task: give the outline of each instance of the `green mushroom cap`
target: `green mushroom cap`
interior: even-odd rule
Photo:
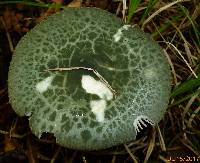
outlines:
[[[39,137],[45,132],[53,133],[56,138],[58,144],[68,148],[84,150],[96,150],[103,149],[133,140],[136,136],[148,123],[154,125],[161,120],[166,110],[169,98],[170,88],[170,69],[162,50],[156,42],[152,40],[148,34],[146,34],[138,28],[126,25],[118,18],[114,15],[105,11],[94,8],[86,8],[70,9],[54,14],[39,24],[23,37],[17,46],[10,65],[8,84],[9,97],[13,108],[19,116],[29,116],[30,127],[33,133]]]

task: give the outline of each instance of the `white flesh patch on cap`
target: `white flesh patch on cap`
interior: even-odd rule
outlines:
[[[54,77],[55,76],[52,76],[48,77],[36,84],[36,90],[41,93],[43,93],[48,89],[51,84]]]
[[[120,28],[118,30],[113,36],[115,42],[118,42],[120,40],[122,35],[123,35],[122,31],[127,30],[129,30],[127,29],[131,27],[131,25],[125,25]]]
[[[148,117],[144,115],[141,115],[139,116],[135,119],[133,124],[135,128],[136,132],[141,132],[139,131],[143,129],[143,126],[146,127],[147,127],[146,123],[148,123],[152,125],[155,125],[153,121]]]
[[[89,75],[83,75],[82,78],[81,83],[84,90],[88,93],[97,95],[100,99],[101,100],[92,100],[90,101],[90,105],[91,111],[95,114],[97,122],[103,122],[104,120],[104,116],[106,108],[107,102],[113,98],[113,94],[109,88],[103,83],[100,81],[96,80],[92,77]]]
[[[103,122],[104,120],[104,112],[106,108],[106,101],[102,99],[100,100],[94,100],[90,101],[90,106],[91,110],[96,116],[96,120],[99,122]]]
[[[113,94],[109,88],[103,83],[100,81],[95,80],[94,78],[89,75],[83,75],[82,77],[81,84],[82,82],[82,87],[84,88],[86,92],[91,94],[95,94],[100,97],[99,98],[107,100],[111,100],[113,98]]]

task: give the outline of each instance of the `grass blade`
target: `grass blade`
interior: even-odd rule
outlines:
[[[173,103],[168,106],[169,108],[174,106],[177,105],[178,105],[183,102],[189,99],[193,96],[198,95],[200,94],[200,89],[197,89],[196,92],[189,94],[178,100],[177,100]]]
[[[183,6],[179,4],[178,4],[180,8],[186,17],[187,17],[191,24],[193,28],[197,41],[199,48],[200,46],[200,33],[196,27],[195,24],[191,18],[189,14],[189,13],[188,9]]]
[[[32,1],[25,1],[21,0],[23,1],[6,1],[0,2],[0,5],[7,5],[12,4],[10,5],[19,4],[25,5],[38,7],[49,8],[64,8],[64,6],[59,4],[57,4],[51,3],[53,4],[47,3],[40,3]]]
[[[140,25],[143,24],[143,23],[145,19],[151,11],[155,5],[158,1],[159,0],[150,0],[146,9],[141,18],[140,22],[139,23]]]
[[[129,5],[128,16],[127,20],[129,24],[130,22],[130,21],[134,14],[137,8],[141,1],[142,0],[130,0]]]
[[[195,89],[200,86],[200,74],[196,75],[199,77],[194,79],[195,78],[193,78],[184,82],[176,88],[174,90],[171,94],[171,97],[174,97],[180,95],[189,91],[191,91]]]
[[[175,22],[179,21],[182,17],[181,13],[180,15],[176,16],[172,16],[171,19],[167,19],[163,25],[158,29],[158,31],[153,32],[151,35],[151,37],[155,38],[154,39],[161,33],[162,33],[168,29],[169,29],[170,26],[172,26],[171,22],[175,23]]]

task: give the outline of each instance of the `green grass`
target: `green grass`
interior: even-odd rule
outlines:
[[[147,17],[147,15],[148,17],[151,11],[152,11],[154,6],[155,6],[158,1],[159,0],[149,0],[147,8],[146,7],[145,11],[142,16],[139,22],[139,25],[141,25]]]
[[[197,41],[198,46],[200,47],[200,33],[192,19],[190,15],[189,16],[189,12],[188,9],[183,6],[184,5],[179,4],[178,5],[183,13],[187,18],[191,24],[195,34]]]
[[[128,12],[127,22],[130,23],[131,20],[133,16],[139,5],[141,1],[142,0],[130,0]]]
[[[157,37],[159,37],[160,33],[163,33],[169,29],[170,29],[170,28],[172,25],[172,23],[176,23],[176,22],[180,21],[183,15],[179,14],[178,16],[171,16],[171,17],[166,19],[164,23],[159,27],[158,26],[158,30],[156,30],[156,31],[151,33],[151,36],[155,39]]]
[[[174,106],[176,106],[182,103],[183,102],[187,101],[188,100],[194,96],[199,95],[200,94],[200,90],[198,89],[197,89],[193,92],[195,93],[188,94],[188,93],[184,96],[183,96],[180,98],[176,99],[173,103],[169,105],[169,109],[170,108]]]
[[[175,98],[177,99],[173,102],[174,103],[168,106],[170,107],[175,106],[181,104],[183,102],[184,102],[189,99],[192,98],[192,97],[200,94],[200,73],[198,74],[197,75],[198,78],[192,78],[185,80],[187,81],[183,81],[176,87],[175,87],[170,96],[171,98]],[[200,102],[196,102],[196,104],[200,104]],[[198,105],[194,105],[197,106],[198,108]]]
[[[12,5],[19,4],[31,6],[45,8],[64,8],[66,7],[60,4],[50,3],[41,3],[33,1],[23,1],[25,0],[19,1],[14,1],[10,0],[12,1],[6,1],[0,2],[0,5],[10,5],[8,4]]]
[[[197,92],[197,89],[200,85],[200,74],[196,75],[198,76],[198,78],[194,78],[187,80],[183,82],[178,86],[177,85],[177,89],[176,87],[171,94],[172,99],[173,98],[177,96],[181,95],[188,92],[196,90]]]

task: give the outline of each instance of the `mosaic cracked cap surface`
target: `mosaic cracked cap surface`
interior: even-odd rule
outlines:
[[[49,132],[54,134],[58,144],[69,148],[85,150],[96,150],[110,147],[133,140],[141,129],[148,123],[153,125],[161,120],[167,107],[170,90],[170,70],[162,50],[157,43],[152,40],[148,34],[143,33],[140,29],[126,25],[118,18],[114,15],[102,10],[93,8],[82,8],[78,9],[68,9],[59,13],[54,14],[38,25],[24,36],[17,46],[10,67],[8,83],[9,85],[9,97],[14,110],[21,116],[29,116],[29,121],[32,132],[39,137],[45,132]],[[70,68],[70,70],[62,71],[52,71],[48,69],[61,68]]]

